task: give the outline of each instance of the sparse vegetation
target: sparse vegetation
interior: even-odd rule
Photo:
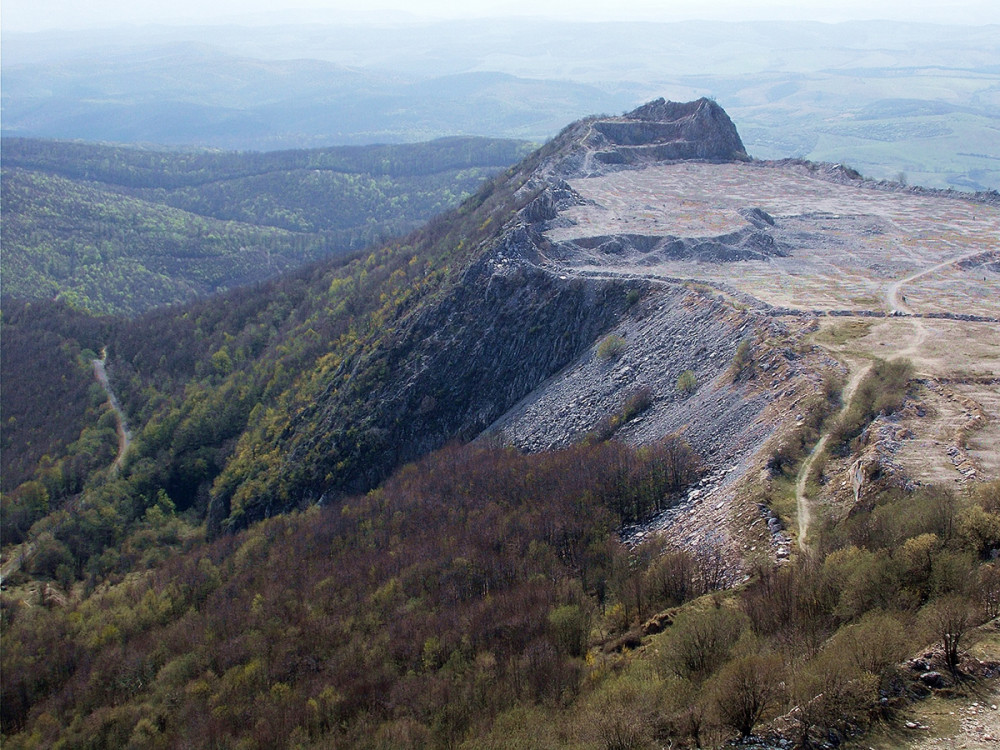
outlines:
[[[834,455],[845,455],[849,449],[851,442],[862,433],[875,417],[881,414],[890,415],[901,408],[906,397],[913,368],[909,360],[876,360],[854,394],[849,408],[842,416],[832,430],[828,446],[830,453]]]
[[[873,326],[872,320],[849,320],[833,325],[826,326],[815,335],[816,340],[824,344],[836,346],[842,346],[849,342],[863,337],[869,334]],[[877,299],[863,300],[869,307],[877,303]]]
[[[627,344],[625,338],[617,334],[609,334],[600,341],[597,347],[596,353],[599,359],[606,360],[610,360],[617,359],[624,351]]]
[[[732,380],[736,382],[750,378],[753,372],[753,360],[751,344],[749,340],[744,339],[738,345],[730,366],[729,373]]]
[[[649,409],[652,405],[652,390],[648,387],[640,387],[629,394],[619,410],[613,414],[601,420],[595,428],[588,433],[585,439],[589,441],[608,441],[622,427]]]
[[[686,395],[692,394],[697,388],[697,379],[695,373],[691,370],[684,370],[678,377],[676,386],[678,391]]]
[[[793,427],[778,443],[768,463],[768,468],[772,476],[794,477],[801,462],[806,456],[811,448],[819,439],[826,420],[835,412],[839,405],[840,382],[829,373],[822,380],[817,392],[806,397],[800,405],[801,410],[801,419],[797,419]]]

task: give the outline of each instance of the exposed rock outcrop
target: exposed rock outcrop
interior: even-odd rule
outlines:
[[[585,144],[596,150],[595,159],[605,164],[642,164],[651,162],[696,159],[714,161],[748,160],[747,153],[735,126],[724,110],[715,102],[705,98],[686,103],[668,102],[662,98],[644,105],[621,117],[600,119],[593,122]]]
[[[750,227],[715,237],[696,238],[669,236],[652,236],[632,234],[588,237],[562,243],[550,253],[551,257],[579,256],[581,252],[593,256],[611,255],[619,256],[619,260],[632,259],[646,265],[664,261],[689,260],[698,262],[721,263],[751,260],[767,260],[772,257],[785,257],[788,253],[783,244],[777,241],[765,225],[765,229]]]

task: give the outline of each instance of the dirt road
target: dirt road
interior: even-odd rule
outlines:
[[[118,439],[118,451],[112,467],[112,473],[117,473],[131,444],[131,434],[127,426],[124,413],[111,387],[105,368],[106,355],[106,349],[101,351],[101,358],[92,360],[95,376],[107,394],[109,402],[116,416]]]

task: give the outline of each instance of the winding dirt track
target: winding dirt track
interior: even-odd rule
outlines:
[[[826,432],[821,437],[801,466],[797,477],[796,486],[797,519],[798,533],[798,545],[801,550],[805,550],[809,528],[812,522],[812,514],[809,501],[806,495],[806,487],[809,474],[816,459],[825,449],[830,433]],[[871,362],[863,362],[857,361],[848,364],[849,369],[853,365],[849,379],[842,391],[842,406],[837,415],[837,419],[847,411],[857,387],[871,367]]]
[[[92,360],[95,377],[107,394],[109,403],[115,413],[118,438],[118,449],[116,457],[111,467],[112,474],[116,474],[119,470],[131,443],[131,434],[127,426],[124,413],[112,389],[105,369],[106,349],[101,351],[101,358]],[[34,544],[27,542],[10,550],[9,557],[0,567],[0,584],[11,575],[19,570],[23,565],[34,553]]]
[[[886,291],[886,304],[890,312],[897,311],[907,314],[912,314],[913,310],[907,305],[900,291],[902,286],[910,283],[924,276],[936,272],[953,265],[983,254],[982,248],[966,253],[926,268],[890,284]]]
[[[812,522],[812,512],[806,490],[807,481],[813,465],[826,446],[830,432],[823,434],[801,466],[796,480],[796,496],[798,535],[798,545],[801,551],[806,549],[809,528]],[[906,303],[900,289],[905,285],[968,259],[982,254],[982,250],[978,249],[923,269],[891,283],[885,290],[885,304],[888,311],[911,315],[915,312]],[[847,411],[858,385],[871,368],[871,361],[844,359],[851,373],[842,393],[842,406],[837,418]],[[913,333],[908,344],[894,353],[896,357],[909,357],[918,353],[928,334],[921,317],[912,317]]]
[[[127,426],[124,413],[112,389],[105,369],[106,349],[101,351],[101,358],[92,360],[95,376],[107,394],[109,403],[115,413],[118,437],[118,452],[111,468],[112,474],[117,473],[131,444],[131,434]]]

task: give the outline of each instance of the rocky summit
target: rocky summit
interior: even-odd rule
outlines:
[[[684,103],[666,101],[662,98],[646,104],[620,117],[596,118],[581,123],[587,129],[579,144],[591,154],[590,171],[602,165],[640,165],[658,162],[696,159],[718,162],[745,161],[749,158],[735,126],[725,111],[715,102],[706,98]]]

